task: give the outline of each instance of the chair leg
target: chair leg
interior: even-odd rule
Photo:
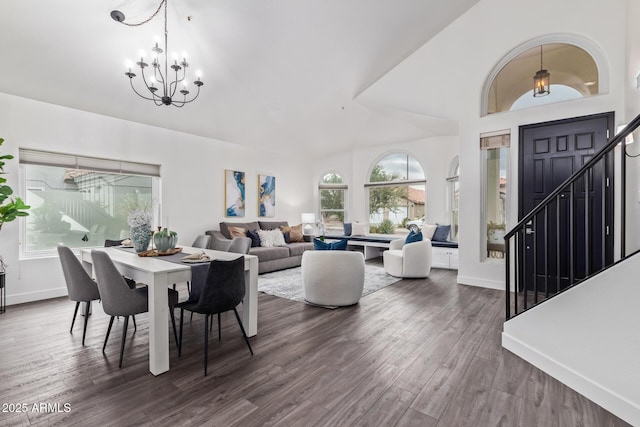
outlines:
[[[217,316],[218,318],[218,329],[219,341],[221,341],[221,315],[219,312]]]
[[[108,328],[102,350],[104,353],[106,346],[110,333],[114,320],[115,316],[111,316]]]
[[[213,318],[211,315],[209,318],[209,329],[210,333],[212,330],[212,326]]]
[[[190,281],[185,282],[187,283],[188,294],[190,294],[191,291],[190,286]]]
[[[251,354],[253,357],[253,352],[247,336],[241,320],[235,307],[234,308],[233,310],[234,312],[237,320],[242,332],[244,339],[246,343],[249,348]]]
[[[123,367],[122,366],[124,349],[126,340],[127,329],[128,327],[129,316],[125,316],[122,335],[121,349],[120,354],[119,368]]]
[[[192,321],[193,317],[193,312],[191,312],[190,317],[190,323]]]
[[[76,318],[80,303],[79,300],[76,304],[73,317],[71,326],[70,331],[71,334]]]
[[[138,331],[137,330],[137,326],[135,316],[131,316],[133,320],[134,328],[134,332]]]
[[[208,324],[210,321],[210,315],[206,313],[205,317],[204,330],[204,376],[207,376],[208,354],[208,333],[209,331]]]
[[[170,315],[172,323],[173,331],[176,344],[177,346],[178,344],[178,337],[177,333],[175,320],[174,309],[173,307],[170,307]]]
[[[88,318],[90,310],[90,306],[91,302],[89,300],[87,303],[86,301],[86,306],[85,315],[83,333],[82,344],[84,347],[85,343],[86,330],[87,328]]]
[[[182,307],[180,310],[180,331],[178,343],[178,352],[179,358],[181,355],[182,338],[183,332],[183,326],[184,310]]]

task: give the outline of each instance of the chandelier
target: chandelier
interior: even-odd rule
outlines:
[[[543,47],[541,44],[540,49],[541,53],[540,54],[540,70],[535,73],[534,78],[534,82],[533,97],[539,97],[549,95],[550,91],[550,73],[545,69],[543,69]]]
[[[141,55],[140,61],[135,64],[139,67],[143,82],[149,94],[142,90],[146,94],[141,94],[134,85],[133,80],[136,76],[129,68],[125,75],[129,78],[132,89],[139,96],[144,99],[153,101],[157,106],[164,105],[170,105],[181,107],[195,100],[198,96],[203,83],[198,75],[193,83],[197,88],[195,95],[187,99],[190,92],[187,88],[186,70],[189,65],[184,57],[180,64],[176,58],[172,66],[168,64],[167,0],[162,0],[156,11],[147,19],[138,23],[128,23],[124,22],[125,17],[123,13],[117,10],[111,11],[111,17],[116,21],[128,26],[141,26],[152,20],[159,12],[164,4],[164,68],[161,63],[160,58],[163,51],[156,42],[152,50],[154,56],[151,65],[153,70],[145,76],[145,69],[150,65],[145,62],[144,55]],[[178,91],[183,97],[175,96]]]

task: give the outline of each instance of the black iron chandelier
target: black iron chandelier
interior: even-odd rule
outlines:
[[[164,4],[164,72],[161,64],[160,57],[163,51],[157,44],[151,49],[155,56],[152,61],[153,72],[149,76],[145,76],[145,68],[149,66],[145,61],[143,55],[136,64],[140,69],[142,80],[149,94],[142,94],[134,87],[133,80],[136,76],[130,69],[124,74],[129,78],[132,89],[139,96],[144,99],[153,101],[157,106],[164,105],[170,105],[181,107],[195,100],[198,96],[203,83],[198,75],[193,83],[197,88],[196,96],[186,99],[190,92],[187,88],[186,70],[189,65],[184,57],[180,64],[176,58],[173,65],[168,66],[168,59],[167,0],[162,0],[156,11],[147,19],[141,22],[133,24],[124,22],[125,17],[123,13],[117,10],[111,11],[111,17],[116,21],[128,26],[141,26],[152,20],[159,12]],[[182,95],[183,99],[173,99],[177,92]],[[174,75],[169,76],[169,68]],[[179,85],[183,87],[178,90]]]

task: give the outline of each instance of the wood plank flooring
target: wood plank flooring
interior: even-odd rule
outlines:
[[[503,292],[455,284],[456,271],[434,269],[429,280],[404,280],[363,298],[357,306],[329,310],[267,295],[259,294],[259,335],[250,339],[256,356],[251,358],[232,313],[223,314],[222,341],[218,341],[215,321],[210,343],[209,376],[203,377],[203,316],[194,316],[193,322],[185,321],[182,358],[178,358],[174,340],[170,337],[171,371],[155,378],[148,371],[148,329],[146,315],[139,315],[137,333],[130,326],[123,369],[117,369],[122,320],[115,322],[105,354],[100,351],[109,320],[97,303],[89,320],[85,347],[81,346],[83,317],[77,321],[72,335],[68,333],[74,304],[64,298],[9,307],[0,317],[0,411],[0,426],[52,425],[107,426],[135,425],[164,426],[188,425],[231,426],[539,426],[626,426],[624,422],[501,347],[500,342],[504,312]],[[10,404],[25,404],[26,412],[17,412]]]

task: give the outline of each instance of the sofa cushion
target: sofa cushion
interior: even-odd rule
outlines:
[[[426,239],[430,239],[431,240],[436,229],[437,229],[437,225],[433,224],[424,223],[421,230],[424,238]]]
[[[447,241],[450,233],[451,226],[449,225],[437,225],[437,227],[432,237],[433,242],[434,241]]]
[[[236,237],[246,237],[248,229],[242,228],[244,227],[229,226],[228,228],[230,236],[233,238]]]
[[[303,252],[307,250],[313,250],[314,246],[312,242],[298,242],[296,243],[291,243],[287,245],[290,251],[290,256],[302,256]]]
[[[289,226],[289,225],[287,221],[259,221],[258,224],[259,224],[259,228],[263,230],[268,230],[279,229],[280,227]]]
[[[258,257],[259,262],[271,261],[290,257],[290,252],[288,247],[272,247],[268,248],[264,247],[257,247],[255,248],[251,248],[249,252],[250,255],[254,255]]]
[[[352,235],[355,236],[365,236],[369,234],[369,224],[367,223],[352,223]]]
[[[347,243],[348,243],[347,239],[343,239],[335,242],[328,243],[318,239],[314,238],[313,242],[315,250],[347,250]]]
[[[232,238],[229,231],[228,227],[230,226],[237,227],[241,227],[248,230],[252,230],[259,229],[259,224],[256,222],[245,223],[235,222],[220,222],[219,224],[220,228],[220,232],[224,235],[225,238],[230,239]]]
[[[262,247],[281,247],[286,246],[283,233],[280,229],[274,229],[272,230],[257,230],[258,235],[259,235]]]
[[[304,242],[304,238],[303,233],[302,224],[292,226],[281,226],[280,229],[285,233],[289,232],[290,234],[289,241],[286,243]]]
[[[346,236],[351,236],[352,232],[352,223],[345,223],[343,224],[344,234]]]
[[[251,247],[260,247],[261,245],[259,234],[258,235],[257,230],[247,230],[247,237],[251,238],[252,242]]]

